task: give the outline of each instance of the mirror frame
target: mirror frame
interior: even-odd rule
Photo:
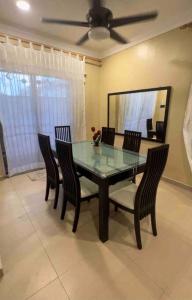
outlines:
[[[109,128],[110,120],[110,96],[112,96],[124,94],[128,94],[135,93],[155,91],[166,90],[167,92],[166,103],[164,121],[164,129],[165,127],[164,134],[162,140],[152,139],[146,137],[142,137],[143,140],[146,140],[159,143],[165,143],[166,133],[167,129],[167,125],[169,109],[171,93],[172,86],[164,86],[162,87],[151,88],[147,89],[133,90],[118,92],[108,93],[107,106],[107,125]],[[115,134],[120,136],[124,136],[124,134],[122,133],[115,132]]]

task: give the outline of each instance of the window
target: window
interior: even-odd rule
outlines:
[[[39,76],[16,73],[11,73],[0,71],[0,120],[2,124],[6,151],[6,154],[8,158],[8,167],[13,173],[20,172],[30,169],[36,168],[41,165],[42,159],[39,151],[39,147],[37,137],[37,132],[42,132],[45,134],[50,135],[52,145],[54,145],[54,126],[64,124],[71,124],[71,110],[69,98],[70,94],[69,85],[68,81],[58,78],[46,76]]]

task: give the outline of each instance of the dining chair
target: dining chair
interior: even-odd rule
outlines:
[[[59,140],[56,140],[56,147],[57,155],[61,169],[64,180],[63,181],[63,202],[61,215],[61,219],[64,219],[65,214],[66,210],[67,202],[70,202],[75,208],[75,214],[73,226],[72,232],[76,232],[77,227],[79,218],[81,202],[86,201],[98,196],[98,185],[97,185],[88,179],[84,177],[79,178],[76,172],[75,163],[74,165],[72,150],[72,144],[70,143]]]
[[[71,133],[70,126],[68,125],[64,126],[55,126],[55,139],[58,139],[63,141],[70,142],[72,141],[71,137]]]
[[[125,130],[124,132],[124,136],[123,147],[121,148],[128,150],[133,151],[138,153],[140,149],[141,139],[141,132]]]
[[[41,152],[45,163],[46,169],[46,188],[45,201],[47,201],[48,200],[50,187],[52,186],[56,189],[55,190],[54,209],[58,208],[57,207],[59,192],[59,186],[62,182],[62,176],[59,172],[57,164],[54,158],[54,156],[51,147],[50,141],[50,137],[39,133],[38,135],[38,139]]]
[[[118,208],[122,209],[131,213],[134,215],[134,223],[137,246],[140,249],[142,249],[141,235],[140,230],[140,220],[149,215],[151,216],[151,222],[153,235],[157,236],[155,207],[156,205],[156,195],[159,182],[166,164],[168,154],[169,146],[168,144],[153,148],[148,150],[147,159],[145,170],[142,178],[140,183],[138,187],[133,183],[131,183],[125,187],[118,189],[109,193],[109,197],[112,203]]]
[[[114,145],[115,135],[115,128],[103,127],[102,126],[102,131],[101,142],[102,142],[109,145],[113,146]]]

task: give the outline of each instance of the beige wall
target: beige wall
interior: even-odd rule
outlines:
[[[184,146],[182,131],[184,115],[189,92],[190,84],[192,80],[192,31],[177,29],[130,48],[103,60],[103,65],[101,69],[100,80],[100,117],[101,121],[100,125],[106,125],[107,121],[107,93],[134,89],[138,89],[171,85],[172,89],[166,142],[170,144],[170,151],[168,161],[164,175],[170,178],[184,183],[188,185],[192,186],[192,176],[189,167]],[[148,148],[148,143],[144,142],[142,146],[143,151]],[[150,143],[149,146],[154,145],[158,145],[154,143]]]
[[[86,119],[86,125],[87,137],[88,139],[92,138],[91,126],[95,126],[97,128],[101,127],[100,126],[100,111],[99,100],[99,96],[100,80],[99,82],[101,68],[97,66],[89,65],[91,64],[86,64],[86,68],[85,73],[86,71],[85,89]]]

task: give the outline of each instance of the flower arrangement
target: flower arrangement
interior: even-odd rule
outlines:
[[[95,127],[91,127],[91,131],[94,133],[93,136],[93,141],[95,146],[99,146],[99,143],[101,139],[101,131],[99,130],[97,130],[97,132]]]

